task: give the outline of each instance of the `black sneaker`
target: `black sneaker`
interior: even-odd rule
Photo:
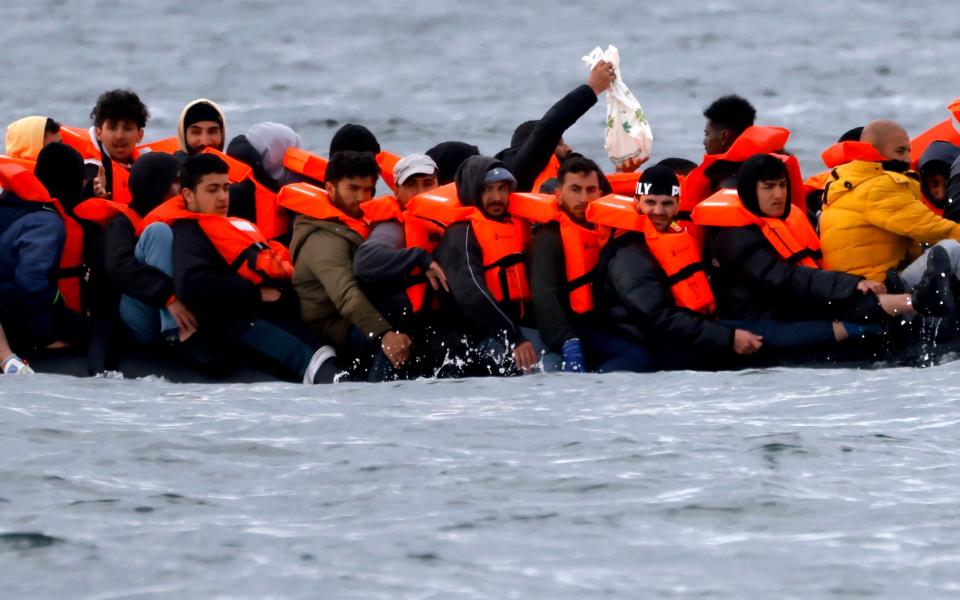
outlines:
[[[920,314],[927,316],[945,317],[956,314],[956,303],[952,288],[953,271],[948,254],[944,249],[935,245],[929,252],[924,273],[919,283],[913,289],[913,305]]]

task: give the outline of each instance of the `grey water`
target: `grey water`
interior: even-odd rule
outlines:
[[[420,381],[377,385],[173,385],[160,380],[77,379],[47,375],[0,379],[0,598],[681,598],[958,597],[960,582],[960,362],[926,369],[797,370],[592,376],[539,375],[509,380]],[[759,123],[787,126],[807,174],[819,171],[818,153],[844,131],[879,116],[898,119],[914,134],[947,117],[945,106],[960,93],[960,22],[953,2],[733,2],[336,2],[4,0],[0,123],[29,114],[49,114],[66,124],[85,125],[98,93],[119,85],[136,89],[152,110],[146,139],[172,135],[181,106],[196,96],[214,98],[226,109],[230,136],[263,119],[288,123],[303,135],[305,147],[322,152],[341,123],[364,122],[395,153],[416,152],[448,139],[471,141],[490,154],[505,146],[516,123],[538,116],[587,76],[579,58],[597,45],[620,47],[624,79],[644,105],[656,135],[654,158],[701,155],[702,110],[717,95],[736,91],[756,103]],[[573,148],[602,161],[603,98],[566,136]]]

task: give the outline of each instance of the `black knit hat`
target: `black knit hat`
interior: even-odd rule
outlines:
[[[645,170],[638,181],[635,194],[638,196],[645,195],[679,196],[680,192],[679,180],[673,170],[664,166],[655,165]]]
[[[171,186],[178,176],[181,162],[171,154],[159,152],[152,152],[141,156],[134,164],[130,171],[129,186],[132,198],[130,206],[139,216],[144,216],[164,201]]]
[[[350,150],[358,152],[369,152],[375,155],[379,154],[381,150],[379,143],[373,133],[368,129],[362,125],[350,124],[346,124],[336,132],[330,142],[329,157],[331,158],[338,152],[346,150]]]
[[[222,129],[224,125],[222,114],[213,106],[205,102],[197,102],[191,106],[185,113],[183,121],[183,130],[185,131],[192,125],[199,122],[208,121],[212,121],[218,123]]]
[[[65,209],[72,210],[81,200],[84,182],[84,161],[81,154],[73,148],[63,143],[50,143],[39,152],[34,172],[36,176],[47,190],[51,197],[59,200]]]

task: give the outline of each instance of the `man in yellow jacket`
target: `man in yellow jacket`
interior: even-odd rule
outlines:
[[[910,161],[910,140],[905,130],[893,121],[880,120],[869,123],[864,129],[860,144],[854,141],[859,158],[836,168],[828,185],[820,225],[824,268],[860,275],[875,281],[884,281],[889,270],[899,271],[899,277],[907,291],[914,288],[922,278],[931,250],[920,256],[920,243],[934,244],[935,252],[944,267],[949,257],[950,272],[956,277],[960,271],[960,224],[937,216],[920,201],[920,183],[915,173],[907,171]]]

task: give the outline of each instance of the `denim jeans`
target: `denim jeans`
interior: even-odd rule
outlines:
[[[136,340],[149,344],[162,342],[162,335],[167,332],[176,332],[178,328],[177,322],[167,309],[158,309],[128,295],[122,295],[119,309],[121,318]],[[147,227],[142,234],[135,248],[135,258],[140,262],[157,269],[172,278],[173,272],[173,234],[171,228],[163,223],[154,223]]]

